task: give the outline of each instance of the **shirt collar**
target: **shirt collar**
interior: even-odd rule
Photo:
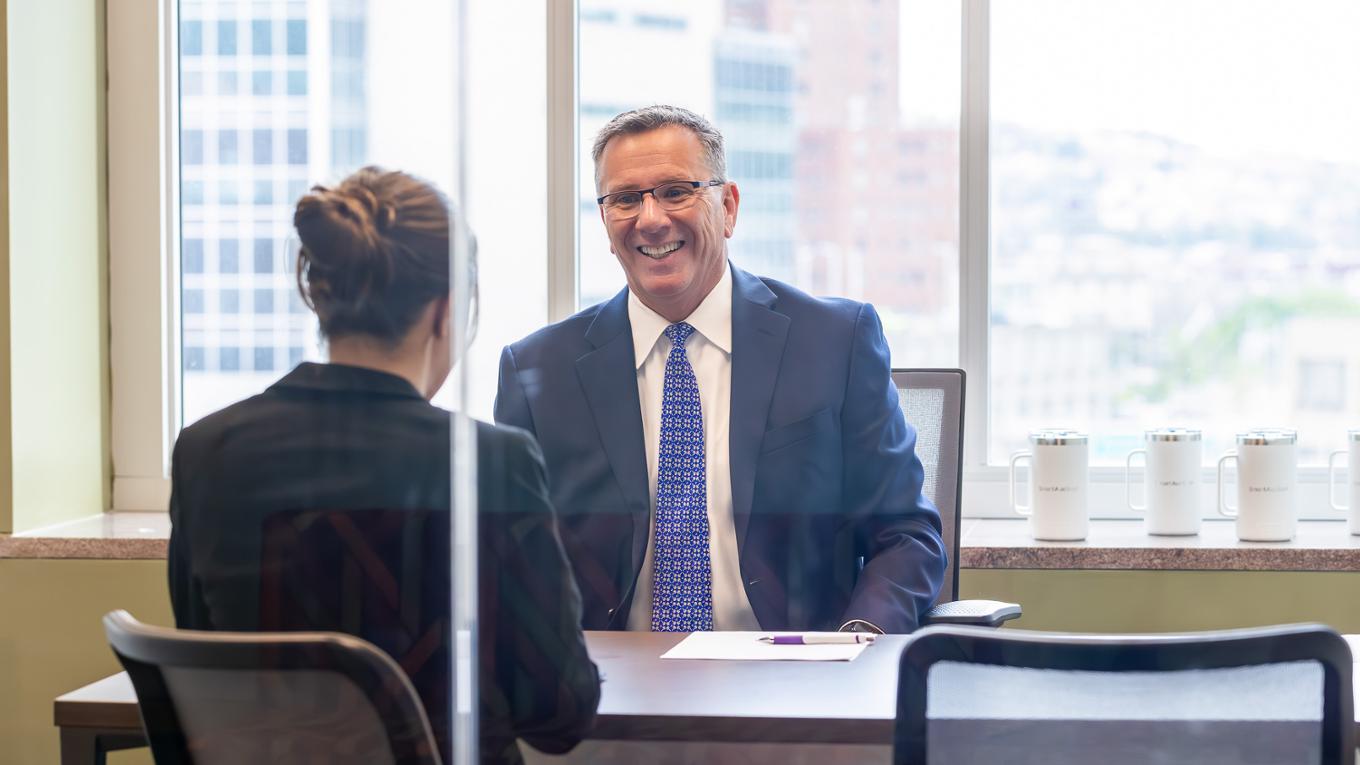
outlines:
[[[270,387],[339,392],[354,392],[421,399],[425,399],[409,381],[396,375],[374,369],[343,364],[303,362]]]
[[[694,311],[684,321],[688,323],[707,340],[730,356],[732,343],[732,283],[730,262],[723,270],[720,280]],[[664,331],[671,323],[646,305],[629,289],[628,314],[633,337],[635,366],[640,369]]]

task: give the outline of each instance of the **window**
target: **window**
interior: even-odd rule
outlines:
[[[254,292],[254,313],[258,315],[272,315],[275,311],[273,290],[267,289],[256,289]]]
[[[307,54],[306,37],[306,21],[297,19],[291,19],[286,22],[287,44],[287,53],[291,56],[301,56]]]
[[[1321,464],[1342,435],[1342,421],[1360,421],[1360,399],[1346,400],[1343,361],[1327,359],[1360,337],[1360,243],[1354,215],[1360,204],[1360,53],[1353,41],[1360,10],[1346,0],[1309,0],[1294,4],[1214,2],[1040,0],[991,3],[991,261],[990,458],[1001,463],[1033,427],[1074,425],[1091,431],[1093,463],[1119,465],[1147,427],[1177,425],[1203,428],[1207,461],[1231,447],[1234,434],[1256,424],[1298,428],[1301,463]],[[1052,396],[1051,406],[1025,414],[1020,403],[1042,391]]]
[[[468,214],[479,234],[485,293],[527,294],[535,307],[543,300],[554,308],[494,314],[512,303],[484,300],[482,335],[475,349],[485,402],[494,393],[494,350],[541,324],[608,297],[624,285],[597,218],[588,143],[603,122],[623,109],[654,102],[681,103],[713,117],[728,138],[729,162],[743,209],[731,248],[736,264],[819,293],[872,301],[884,319],[896,366],[966,365],[970,372],[970,476],[991,476],[1031,427],[1069,424],[1090,430],[1096,465],[1109,465],[1138,440],[1143,428],[1170,424],[1200,426],[1210,459],[1248,424],[1299,428],[1304,464],[1316,465],[1341,436],[1339,423],[1360,418],[1359,361],[1347,339],[1360,334],[1360,236],[1352,212],[1360,208],[1360,51],[1345,38],[1360,22],[1347,0],[1307,0],[1282,8],[1213,0],[1190,7],[1163,1],[1112,0],[1097,9],[1076,0],[992,0],[989,16],[960,34],[963,3],[879,3],[860,20],[847,3],[688,4],[641,15],[617,1],[580,0],[578,41],[563,60],[577,61],[577,145],[549,152],[541,113],[521,109],[505,92],[550,96],[548,125],[567,88],[536,44],[504,50],[508,40],[546,22],[522,9],[469,4],[470,24],[478,29],[467,54],[483,71],[497,71],[495,86],[474,77],[469,82],[470,144]],[[271,279],[292,280],[288,245],[290,206],[311,184],[333,179],[365,161],[424,170],[449,131],[434,103],[404,109],[379,108],[393,93],[373,64],[382,48],[400,39],[405,49],[435,24],[411,24],[405,35],[372,34],[381,4],[331,3],[328,10],[244,11],[239,2],[188,2],[179,10],[181,304],[185,420],[233,398],[198,394],[220,370],[218,346],[243,328],[218,315],[223,273],[214,269],[220,239],[275,242]],[[579,187],[571,200],[575,253],[513,260],[525,241],[549,240],[523,228],[555,208],[561,193],[520,192],[510,181],[580,163]],[[274,284],[277,360],[291,363],[318,353],[307,313],[286,283]],[[961,95],[981,76],[987,150],[962,180],[971,133],[960,128]],[[644,79],[617,63],[682,48],[694,56],[686,76],[649,72]],[[271,55],[216,62],[249,29],[254,54],[254,21],[269,15]],[[968,40],[989,40],[982,75],[958,70]],[[208,133],[241,132],[235,167]],[[981,218],[981,244],[959,241],[961,222]],[[230,101],[228,64],[251,78]],[[223,183],[241,190],[252,207],[226,201]],[[288,74],[302,71],[307,111]],[[204,367],[188,366],[189,348],[203,348]],[[415,120],[408,111],[429,106],[431,119]],[[234,277],[230,289],[265,287]]]
[[[306,164],[307,160],[307,133],[302,130],[291,129],[287,131],[288,163],[291,165],[299,165]]]
[[[240,269],[238,243],[235,239],[224,239],[219,241],[219,256],[218,269],[220,273],[229,274],[239,273]]]
[[[905,3],[875,16],[857,15],[838,3],[767,3],[757,13],[729,3],[714,11],[697,4],[676,5],[667,16],[638,14],[632,27],[599,23],[619,5],[607,0],[582,0],[579,49],[579,305],[605,300],[624,285],[599,219],[590,148],[596,131],[617,112],[651,103],[674,103],[710,117],[725,136],[728,173],[742,193],[736,233],[728,244],[733,263],[750,271],[789,282],[813,294],[844,296],[872,302],[881,314],[897,366],[955,366],[958,362],[959,61],[961,56],[958,3]],[[642,78],[617,62],[651,60],[657,50],[685,51],[692,61],[674,70],[652,66]],[[873,92],[865,58],[845,55],[846,50],[876,50],[892,87]],[[867,148],[860,157],[852,151],[858,144]]]
[[[198,56],[202,54],[203,46],[202,22],[198,20],[186,20],[181,23],[180,30],[180,53],[185,56]]]
[[[237,132],[229,130],[218,133],[218,163],[222,165],[235,164],[238,162],[237,142]]]
[[[183,163],[187,165],[201,165],[203,161],[203,132],[198,130],[189,130],[183,132],[181,143],[181,155]]]
[[[222,20],[217,23],[217,54],[224,56],[231,56],[236,54],[237,50],[237,25],[235,21]]]
[[[204,269],[203,250],[203,241],[199,239],[184,239],[181,245],[181,268],[185,274],[202,274]]]
[[[181,240],[180,326],[182,410],[176,415],[181,425],[266,387],[287,367],[321,355],[313,316],[297,298],[292,262],[297,244],[291,225],[293,205],[313,184],[332,183],[363,164],[377,163],[433,179],[443,190],[453,189],[453,126],[442,94],[452,93],[452,50],[448,44],[453,4],[430,3],[417,15],[376,3],[341,0],[318,4],[294,2],[244,3],[237,0],[196,0],[178,3],[181,33],[180,74],[206,72],[211,83],[231,71],[250,81],[238,94],[222,86],[212,93],[182,89],[178,103],[182,190],[178,216]],[[387,79],[383,95],[403,92],[413,81],[439,98],[375,100],[363,86],[379,70]],[[209,29],[208,49],[222,56],[250,53],[233,62],[194,59],[202,29]],[[421,51],[419,78],[400,68],[374,69],[374,61],[407,61],[411,50]],[[307,39],[314,30],[327,30],[331,45],[310,46]],[[312,83],[345,82],[340,92],[313,92]],[[367,32],[377,22],[387,31],[369,46]]]
[[[274,260],[273,243],[270,239],[260,238],[254,239],[254,272],[257,274],[270,274],[274,272]]]
[[[236,371],[240,369],[240,349],[237,347],[223,347],[219,349],[218,360],[218,366],[220,371]]]
[[[287,95],[294,96],[302,96],[307,94],[307,72],[300,70],[288,71],[287,78]]]
[[[272,21],[258,19],[251,22],[252,36],[252,54],[256,56],[268,56],[272,50]]]
[[[268,129],[255,129],[252,134],[253,150],[253,162],[257,165],[269,165],[272,161],[273,151],[272,153],[274,134]]]

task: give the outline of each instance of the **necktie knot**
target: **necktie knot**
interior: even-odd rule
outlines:
[[[694,327],[685,322],[680,322],[668,325],[663,333],[671,340],[673,347],[683,347],[690,335],[695,331]]]

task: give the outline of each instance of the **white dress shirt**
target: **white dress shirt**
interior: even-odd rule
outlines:
[[[706,490],[714,624],[716,630],[759,630],[742,581],[733,512],[729,455],[729,420],[731,397],[732,299],[733,282],[729,265],[717,285],[685,321],[695,328],[685,345],[687,357],[694,371],[700,396],[704,430]],[[653,585],[655,504],[664,374],[672,343],[663,333],[670,322],[642,303],[630,290],[628,305],[637,369],[637,380],[646,449],[652,516],[645,555],[628,619],[629,630],[647,631],[651,629]]]

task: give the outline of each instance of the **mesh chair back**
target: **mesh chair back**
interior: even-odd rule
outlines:
[[[921,461],[925,472],[923,492],[934,504],[940,512],[944,542],[949,546],[946,572],[937,602],[944,603],[956,600],[958,596],[958,572],[956,564],[959,548],[959,527],[965,374],[961,369],[896,369],[892,373],[906,420],[917,430],[916,454]]]
[[[124,611],[114,611],[103,619],[108,639],[134,684],[147,736],[156,762],[202,765],[257,763],[439,765],[436,743],[415,691],[398,666],[386,655],[362,639],[336,633],[240,633],[184,631],[142,625]]]
[[[1320,624],[1176,635],[1108,636],[1026,632],[967,627],[931,627],[919,631],[902,656],[894,763],[998,762],[1055,764],[1100,762],[1105,765],[1160,763],[1342,763],[1342,753],[1353,753],[1351,655],[1343,638]]]
[[[370,509],[366,510],[305,510],[278,512],[268,517],[264,524],[261,557],[259,629],[266,631],[335,631],[355,635],[377,646],[399,665],[417,691],[443,753],[450,753],[450,698],[451,670],[449,629],[450,593],[449,513],[445,511]]]

